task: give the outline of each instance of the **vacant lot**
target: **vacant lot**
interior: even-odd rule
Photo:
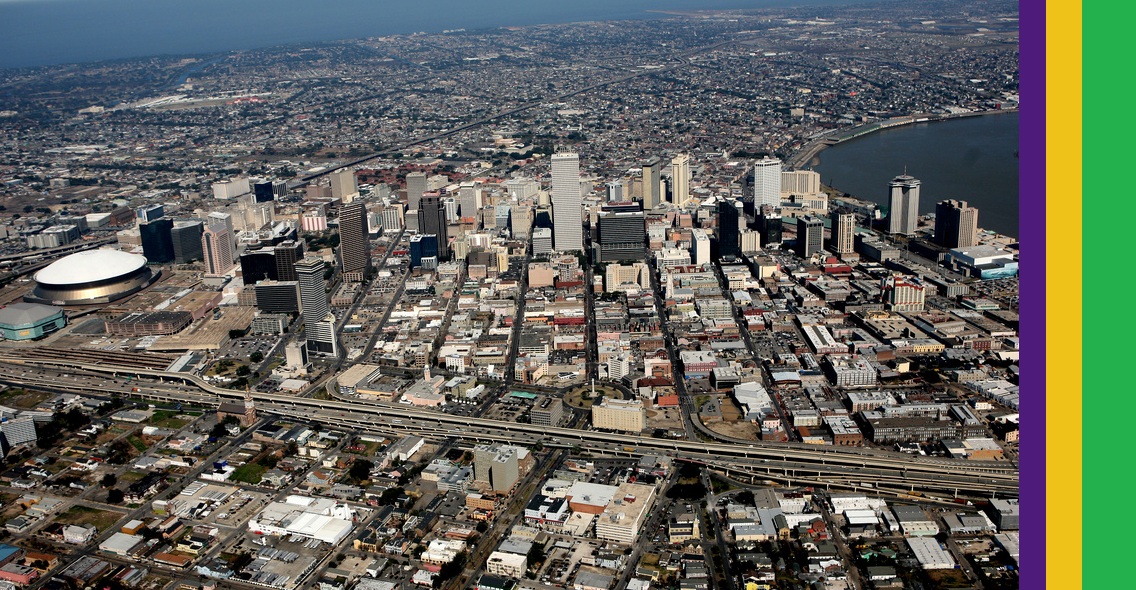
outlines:
[[[32,409],[52,397],[52,394],[43,392],[29,391],[18,388],[10,388],[0,392],[0,405],[23,409]]]
[[[104,531],[124,516],[124,513],[97,509],[79,505],[81,506],[75,506],[58,516],[54,521],[62,524],[85,525],[92,525],[96,527],[100,533]]]

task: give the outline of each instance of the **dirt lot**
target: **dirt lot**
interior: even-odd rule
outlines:
[[[42,392],[28,391],[18,388],[8,388],[0,392],[0,405],[8,406],[21,409],[32,409],[38,406],[42,402],[51,398],[53,394]]]
[[[756,425],[748,422],[739,421],[737,422],[726,422],[718,418],[704,418],[703,422],[707,427],[715,432],[729,437],[747,440],[760,440],[760,432]]]
[[[104,531],[124,516],[125,513],[101,510],[84,506],[73,506],[72,508],[56,517],[55,522],[63,524],[92,525],[96,527],[100,533]]]

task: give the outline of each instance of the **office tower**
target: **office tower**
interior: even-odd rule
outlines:
[[[304,346],[297,342],[290,342],[285,348],[286,367],[294,369],[306,367],[309,364],[307,350]]]
[[[795,171],[783,171],[781,175],[781,192],[783,196],[794,195],[805,195],[819,193],[821,192],[820,173],[809,170],[797,170]]]
[[[230,271],[234,266],[232,242],[230,230],[222,223],[213,223],[204,229],[201,239],[206,276],[221,276]]]
[[[495,210],[495,227],[499,230],[511,230],[511,209],[510,205],[506,203],[496,205]]]
[[[232,199],[248,193],[251,191],[248,177],[238,177],[217,182],[212,184],[214,198],[222,200]]]
[[[740,235],[743,216],[739,203],[723,199],[718,205],[718,251],[719,259],[732,257],[738,259],[741,255],[741,240]]]
[[[661,160],[657,157],[652,157],[642,164],[642,184],[643,206],[644,210],[654,209],[660,205],[662,200],[661,175]]]
[[[403,205],[400,203],[390,203],[383,208],[381,214],[381,222],[384,234],[389,234],[396,233],[403,228]]]
[[[645,239],[646,235],[645,217],[643,212],[601,212],[597,219],[597,225],[595,249],[595,262],[643,261],[646,257]]]
[[[142,222],[150,222],[162,218],[164,215],[164,205],[159,204],[140,207],[137,211],[138,218]]]
[[[672,158],[671,165],[671,188],[672,202],[676,205],[682,206],[689,198],[689,187],[690,177],[689,156],[684,154],[680,154]]]
[[[797,231],[796,252],[803,258],[809,258],[815,253],[821,251],[823,246],[824,222],[821,218],[809,215],[797,218]]]
[[[555,153],[551,159],[554,249],[559,252],[583,251],[582,237],[582,201],[579,170],[579,156],[575,153]]]
[[[552,252],[552,231],[548,228],[539,227],[532,230],[532,256],[539,256],[546,255]]]
[[[334,317],[330,312],[326,290],[324,262],[317,258],[307,257],[296,263],[296,270],[299,286],[302,314],[308,348],[310,352],[333,355],[337,355],[338,349],[335,332]]]
[[[530,202],[524,202],[511,208],[511,229],[514,239],[522,240],[526,240],[530,237],[533,220],[533,210]]]
[[[692,243],[690,253],[691,262],[695,265],[700,266],[710,262],[710,240],[706,230],[698,228],[692,230]]]
[[[453,197],[445,197],[442,199],[442,203],[445,219],[447,224],[456,224],[459,222],[458,201]]]
[[[474,182],[462,182],[459,188],[459,209],[461,217],[476,217],[482,206],[482,195],[480,187]]]
[[[422,260],[432,257],[438,258],[438,236],[431,234],[419,234],[411,237],[409,241],[409,248],[412,268],[422,266]]]
[[[761,235],[761,246],[764,248],[772,244],[778,244],[782,242],[783,222],[781,215],[777,213],[773,206],[766,205],[759,208],[758,225],[758,230]]]
[[[832,214],[831,233],[831,247],[832,251],[839,255],[845,255],[855,252],[854,235],[855,215],[850,209],[843,207]]]
[[[521,454],[527,452],[519,447],[493,444],[495,445],[477,445],[474,450],[474,461],[475,481],[481,484],[483,488],[497,492],[508,492],[513,488],[519,479],[520,464]]]
[[[304,257],[304,241],[300,240],[288,240],[277,244],[274,248],[274,255],[276,267],[276,279],[282,281],[298,281],[295,269],[295,264]]]
[[[408,210],[405,215],[405,229],[410,232],[420,232],[421,229],[419,220],[420,218],[420,212],[417,210]]]
[[[220,224],[224,226],[228,232],[229,242],[230,259],[235,261],[236,232],[231,213],[213,212],[206,217],[206,226]]]
[[[201,237],[205,226],[201,220],[188,220],[186,221],[175,221],[171,231],[171,237],[174,254],[174,263],[183,264],[203,259],[202,241]]]
[[[253,189],[255,201],[257,203],[269,202],[280,199],[287,196],[287,183],[283,181],[271,182],[264,181],[255,183]]]
[[[759,208],[763,205],[768,205],[779,208],[781,200],[782,164],[780,160],[766,156],[755,163],[754,172],[754,201],[755,207]]]
[[[977,233],[978,208],[970,207],[966,201],[945,200],[937,203],[934,236],[935,242],[947,248],[956,248],[973,246],[978,244]]]
[[[889,184],[889,233],[904,235],[913,235],[916,231],[918,224],[920,181],[908,175],[901,175],[894,178]]]
[[[741,253],[749,255],[759,252],[761,246],[760,241],[760,233],[757,231],[747,229],[742,231],[740,236],[741,240]]]
[[[173,220],[169,218],[161,218],[153,221],[143,222],[138,225],[144,255],[150,263],[160,264],[172,262],[175,258],[172,234]]]
[[[323,204],[305,209],[301,214],[301,229],[306,232],[319,232],[326,231],[328,227],[327,221],[326,210]]]
[[[426,192],[421,199],[418,220],[421,234],[431,234],[437,236],[438,248],[438,261],[448,260],[448,224],[446,223],[444,203],[436,192]]]
[[[606,183],[606,196],[608,202],[620,202],[624,201],[624,185],[622,181],[614,181]]]
[[[255,284],[254,291],[256,295],[256,305],[259,310],[265,313],[298,313],[302,310],[298,281],[280,281],[269,279],[265,279]]]
[[[239,259],[242,281],[247,285],[253,285],[265,279],[278,280],[275,252],[273,248],[263,248],[258,250],[248,251],[240,255]]]
[[[420,207],[420,201],[427,188],[427,178],[425,173],[419,172],[412,172],[406,175],[407,205],[407,211],[417,211]]]
[[[426,191],[439,191],[449,185],[450,181],[448,176],[444,174],[437,174],[429,176],[426,180]]]
[[[356,178],[353,170],[346,168],[335,171],[330,174],[330,184],[333,198],[338,199],[345,203],[350,202],[358,195],[358,190]]]
[[[345,205],[340,209],[339,222],[340,243],[338,250],[340,268],[345,280],[353,282],[361,282],[366,280],[370,273],[371,265],[366,216],[367,212],[364,201],[358,200]]]

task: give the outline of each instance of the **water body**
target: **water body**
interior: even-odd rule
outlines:
[[[860,199],[887,205],[889,180],[905,172],[921,181],[920,214],[933,213],[936,202],[946,199],[963,199],[979,209],[979,227],[1018,237],[1019,193],[1018,140],[1019,116],[1016,112],[904,126],[870,134],[823,150],[812,163],[824,183]],[[1042,206],[1043,202],[1024,196],[1023,201],[1029,206]]]
[[[327,0],[319,3],[308,0],[0,0],[0,69],[162,55],[183,55],[419,32],[603,20],[660,18],[666,16],[652,11],[751,8],[799,5],[848,4],[865,0],[575,0],[569,3],[526,0]]]

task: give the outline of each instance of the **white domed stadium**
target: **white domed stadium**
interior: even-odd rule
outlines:
[[[74,253],[59,259],[36,273],[34,277],[37,286],[23,299],[29,302],[59,305],[85,305],[109,303],[128,296],[152,284],[161,275],[147,267],[147,259],[143,256],[111,249],[97,249]]]

